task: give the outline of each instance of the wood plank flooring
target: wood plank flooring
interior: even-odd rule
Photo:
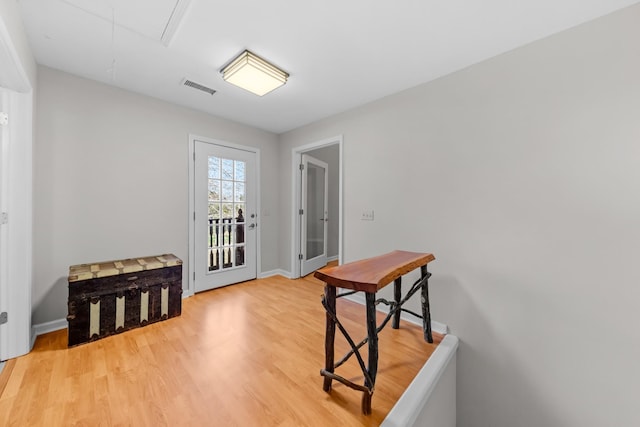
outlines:
[[[276,276],[198,294],[184,300],[182,316],[69,349],[66,345],[66,329],[39,336],[31,354],[10,361],[11,369],[0,397],[0,426],[331,426],[372,426],[379,425],[443,337],[436,334],[434,345],[423,341],[421,327],[403,321],[398,331],[388,327],[381,333],[378,377],[372,401],[373,413],[363,417],[360,407],[361,393],[335,382],[330,394],[322,392],[322,377],[318,374],[324,363],[324,313],[320,301],[324,285],[310,276],[295,281]],[[366,336],[364,306],[339,298],[338,315],[355,339]],[[336,372],[360,383],[363,377],[353,357]],[[348,345],[339,333],[336,337],[336,358],[346,352]]]

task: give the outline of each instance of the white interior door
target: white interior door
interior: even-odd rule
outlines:
[[[328,211],[328,164],[308,155],[302,154],[302,168],[301,199],[302,203],[301,214],[301,276],[306,275],[326,265],[327,261],[327,233]]]
[[[256,278],[257,274],[257,248],[256,175],[257,153],[200,141],[195,141],[194,195],[195,207],[194,229],[195,259],[195,292],[211,289]]]
[[[33,244],[32,234],[33,226],[33,140],[32,136],[33,126],[34,96],[31,83],[5,25],[6,16],[0,16],[0,80],[2,84],[0,91],[0,109],[8,114],[8,122],[2,129],[2,150],[0,172],[3,177],[1,196],[2,202],[1,212],[7,213],[2,216],[0,238],[4,245],[0,250],[1,263],[0,272],[3,278],[0,284],[0,313],[7,312],[7,323],[0,323],[0,360],[18,357],[29,352],[31,348],[32,316],[31,308]]]
[[[8,142],[6,137],[8,116],[6,115],[5,110],[7,104],[5,91],[0,88],[0,313],[5,311],[7,290],[7,256],[8,252],[6,219],[8,218],[5,213],[7,210],[6,203],[7,187],[8,153]],[[6,328],[4,326],[0,316],[0,361],[7,359],[3,336]]]

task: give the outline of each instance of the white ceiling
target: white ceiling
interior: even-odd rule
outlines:
[[[437,78],[517,47],[638,2],[634,0],[386,0],[326,0],[315,2],[296,0],[239,0],[227,1],[197,0],[18,0],[36,61],[40,64],[189,107],[277,133],[283,132]],[[219,69],[244,49],[249,49],[290,73],[290,81],[285,85],[262,98],[222,81]],[[218,91],[213,96],[182,85],[184,77]]]

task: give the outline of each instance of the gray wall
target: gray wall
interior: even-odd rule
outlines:
[[[261,173],[262,209],[270,214],[261,219],[262,272],[278,268],[278,253],[269,249],[277,239],[279,211],[277,177],[278,163],[277,136],[273,134],[47,68],[41,66],[38,73],[38,86],[36,126],[37,134],[34,150],[34,281],[32,297],[34,325],[66,317],[68,265],[173,252],[188,265],[188,139],[189,133],[250,146],[261,148]],[[183,283],[187,284],[185,267]]]
[[[488,426],[640,426],[638,399],[640,395],[640,285],[636,256],[640,253],[640,94],[640,6],[635,6],[513,51],[438,80],[281,135],[280,164],[289,165],[292,147],[342,133],[344,138],[344,254],[346,262],[396,249],[433,252],[431,291],[433,318],[448,324],[461,341],[458,360],[458,425],[463,427]],[[288,216],[281,221],[281,263],[288,270],[290,233]],[[375,222],[359,220],[362,209],[375,209]],[[283,214],[291,211],[290,194],[281,192]],[[282,169],[280,188],[291,188],[289,171]]]
[[[327,245],[327,257],[337,257],[339,254],[339,162],[339,146],[335,144],[330,146],[325,147],[305,153],[322,161],[328,164],[329,173],[328,174],[328,208],[329,214]]]

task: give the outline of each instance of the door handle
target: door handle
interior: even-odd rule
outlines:
[[[254,229],[257,225],[258,224],[252,223],[248,225],[249,230],[250,229]]]

